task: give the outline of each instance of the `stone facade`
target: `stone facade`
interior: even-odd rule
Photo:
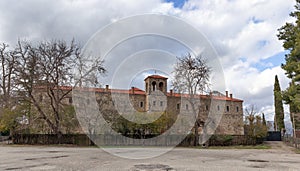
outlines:
[[[174,114],[190,115],[193,113],[189,98],[186,94],[181,94],[175,93],[171,90],[167,92],[167,78],[157,75],[150,75],[145,80],[145,91],[134,87],[128,90],[109,89],[107,85],[105,89],[100,89],[96,90],[96,97],[98,101],[103,98],[105,93],[108,94],[110,101],[109,105],[101,106],[103,108],[116,110],[121,114],[129,114],[139,112],[146,112],[150,113],[155,112],[169,112]],[[211,124],[212,129],[207,129],[208,133],[211,134],[242,135],[244,134],[243,115],[243,101],[232,97],[232,94],[228,95],[228,92],[224,95],[218,92],[214,92],[207,95],[199,95],[195,98],[199,101],[197,107],[198,113],[198,117],[205,123],[211,122]],[[200,132],[202,132],[202,128],[200,128]]]
[[[152,113],[166,112],[178,115],[188,116],[193,115],[192,104],[189,102],[190,98],[187,94],[182,94],[176,93],[171,90],[167,91],[167,78],[157,75],[151,75],[144,80],[145,84],[145,91],[134,87],[128,90],[110,89],[108,85],[104,88],[95,88],[88,90],[92,93],[82,100],[80,100],[81,106],[89,105],[91,99],[90,95],[94,95],[97,103],[101,111],[116,111],[120,114],[147,113],[151,114]],[[205,126],[207,134],[238,135],[244,135],[243,114],[243,100],[232,97],[232,94],[228,95],[227,90],[225,95],[218,92],[213,92],[207,95],[199,95],[195,96],[196,102],[195,107],[198,112],[197,116],[204,124],[199,129],[200,133],[202,133]],[[73,104],[72,94],[69,94],[64,101],[67,104]],[[38,95],[42,96],[40,91]],[[64,87],[62,88],[69,89],[68,87]],[[83,101],[86,104],[82,104]]]

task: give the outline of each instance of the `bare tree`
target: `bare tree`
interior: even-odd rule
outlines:
[[[1,69],[0,74],[1,72],[0,81],[0,103],[2,108],[10,108],[13,106],[12,101],[12,97],[14,86],[14,72],[16,60],[15,56],[14,56],[10,50],[8,50],[8,45],[4,43],[3,42],[0,46],[0,65]]]
[[[98,134],[102,127],[104,127],[103,122],[101,122],[101,114],[103,113],[103,109],[109,102],[109,100],[101,96],[101,98],[97,98],[97,105],[92,105],[90,99],[97,92],[93,92],[85,91],[89,88],[98,88],[102,86],[99,80],[99,77],[105,75],[106,71],[104,67],[104,61],[99,58],[92,56],[84,56],[76,51],[76,58],[74,80],[75,83],[79,89],[75,89],[73,92],[73,97],[75,97],[74,101],[74,105],[76,108],[76,115],[78,119],[82,129],[86,132],[92,141],[95,141],[95,134]]]
[[[101,84],[99,80],[99,77],[105,75],[106,71],[107,72],[105,68],[104,67],[104,60],[102,60],[98,57],[99,58],[92,56],[84,56],[82,55],[80,49],[76,50],[75,55],[76,59],[75,60],[75,64],[74,68],[76,69],[74,76],[75,76],[74,81],[75,84],[79,87],[101,87]]]
[[[14,51],[10,50],[8,44],[4,43],[0,44],[0,131],[9,131],[12,135],[15,131],[20,130],[22,130],[17,127],[21,125],[17,123],[17,118],[20,117],[26,113],[22,112],[25,105],[22,106],[17,103],[18,102],[17,97],[15,83],[15,77],[14,73],[16,64],[16,58],[14,55]]]
[[[62,134],[62,122],[66,108],[66,98],[70,98],[70,93],[73,87],[77,86],[79,80],[74,79],[73,72],[75,66],[79,63],[84,63],[84,61],[79,61],[85,59],[81,56],[80,47],[74,43],[74,40],[69,44],[63,41],[52,41],[50,42],[42,42],[35,46],[27,42],[18,42],[18,46],[15,50],[15,55],[18,59],[18,64],[16,68],[16,76],[18,81],[18,85],[24,96],[35,107],[40,118],[44,120],[52,131],[53,133],[57,135],[59,141]],[[95,68],[103,68],[102,63],[98,63],[102,65]],[[87,74],[83,74],[83,76],[87,76]]]
[[[252,137],[259,138],[265,137],[267,135],[267,131],[268,131],[267,127],[264,123],[263,125],[263,121],[262,117],[265,115],[260,116],[260,115],[257,111],[254,105],[250,105],[250,107],[246,108],[245,111],[245,130],[246,134]]]
[[[199,143],[199,136],[198,129],[204,122],[200,120],[199,115],[200,99],[199,94],[203,93],[203,92],[209,83],[209,76],[211,69],[207,66],[206,62],[201,55],[194,57],[189,53],[187,55],[180,57],[182,58],[177,58],[178,60],[174,68],[174,77],[173,84],[174,90],[178,91],[179,93],[183,93],[188,94],[187,99],[191,107],[193,115],[195,120],[194,129],[195,139],[194,144],[196,147]]]

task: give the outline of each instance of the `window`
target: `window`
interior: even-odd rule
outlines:
[[[206,107],[207,112],[209,109],[207,104]]]
[[[229,111],[229,106],[226,106],[226,109],[228,113]]]
[[[181,109],[180,108],[180,104],[178,102],[177,106],[177,110]]]
[[[220,109],[219,104],[217,107],[218,112]]]
[[[186,104],[186,110],[188,110],[188,104]]]
[[[141,100],[140,105],[140,107],[143,107],[143,102]]]
[[[69,98],[69,104],[72,104],[73,100],[72,102],[72,98]]]
[[[163,106],[163,101],[160,101],[160,106]]]
[[[236,112],[239,112],[239,107],[236,107]]]
[[[156,105],[156,101],[153,101],[153,106],[155,106]]]

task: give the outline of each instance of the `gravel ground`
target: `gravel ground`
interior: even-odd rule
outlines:
[[[295,154],[292,148],[285,145],[281,142],[273,142],[269,144],[273,147],[270,149],[259,150],[251,149],[203,149],[181,148],[176,148],[167,153],[154,158],[144,159],[129,159],[117,157],[97,148],[75,147],[30,146],[0,145],[0,170],[80,170],[121,171],[125,170],[134,171],[183,171],[216,170],[273,170],[300,170],[300,154]],[[131,156],[138,155],[141,150],[150,153],[164,149],[162,148],[109,148],[117,151],[130,154]]]

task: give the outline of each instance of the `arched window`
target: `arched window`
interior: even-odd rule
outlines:
[[[152,83],[152,90],[155,91],[156,89],[156,82],[154,80]]]
[[[160,82],[159,85],[159,90],[162,91],[163,91],[163,82]]]

